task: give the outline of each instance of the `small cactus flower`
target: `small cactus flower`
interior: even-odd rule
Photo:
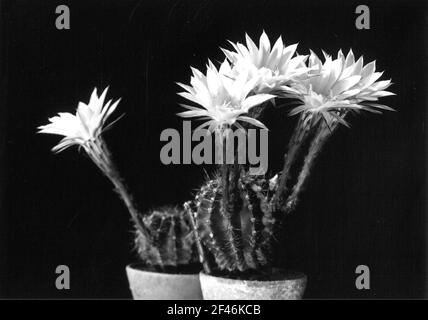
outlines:
[[[181,96],[199,105],[198,107],[181,104],[189,111],[180,112],[178,115],[185,118],[191,118],[196,117],[209,120],[198,127],[197,129],[208,127],[208,131],[222,133],[225,129],[235,125],[242,128],[238,121],[246,122],[261,128],[266,128],[263,123],[253,118],[246,115],[251,108],[271,99],[275,96],[268,94],[256,94],[250,95],[258,80],[258,78],[249,79],[246,74],[241,74],[234,78],[230,77],[231,71],[231,65],[225,60],[218,69],[213,65],[211,61],[208,62],[206,75],[196,69],[192,68],[193,75],[191,76],[190,86],[180,83],[176,83],[187,91],[178,93]]]
[[[64,137],[57,145],[53,147],[52,151],[58,153],[74,145],[82,146],[86,148],[86,143],[91,140],[93,141],[97,139],[104,129],[107,120],[114,111],[121,99],[116,100],[113,104],[111,99],[105,105],[104,103],[108,88],[105,89],[99,97],[97,94],[97,89],[95,88],[92,93],[88,104],[79,101],[75,116],[74,114],[61,112],[56,116],[49,119],[50,123],[49,124],[38,127],[40,133],[54,134],[64,136]]]
[[[308,69],[304,63],[308,56],[295,55],[297,44],[285,46],[280,36],[272,47],[268,37],[264,31],[259,39],[259,47],[257,47],[251,38],[246,33],[246,46],[240,43],[236,43],[230,42],[235,51],[230,51],[222,48],[222,50],[228,59],[233,65],[234,74],[239,74],[244,73],[253,78],[259,78],[259,82],[253,90],[257,93],[269,93],[286,90],[290,81],[303,76],[307,73]]]
[[[308,78],[297,82],[293,85],[294,93],[288,96],[299,99],[303,104],[292,109],[290,115],[305,113],[309,115],[319,115],[324,118],[329,125],[336,120],[340,123],[349,126],[343,118],[344,113],[348,110],[357,112],[364,110],[380,114],[380,110],[386,110],[393,111],[394,109],[378,103],[372,103],[383,97],[395,94],[386,90],[391,84],[391,80],[376,81],[382,76],[383,72],[375,72],[375,60],[365,65],[361,56],[356,62],[352,49],[345,57],[340,49],[335,60],[324,52],[325,60],[323,63],[315,53],[311,51],[309,62],[310,73]],[[317,117],[307,117],[314,119],[321,119]]]

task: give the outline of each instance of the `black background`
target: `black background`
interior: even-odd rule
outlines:
[[[177,204],[189,199],[192,192],[203,180],[204,168],[192,165],[163,166],[159,161],[160,131],[170,127],[180,129],[181,120],[174,114],[179,111],[176,81],[187,82],[190,77],[189,65],[203,69],[207,59],[222,60],[221,46],[227,46],[226,40],[243,41],[246,31],[254,40],[265,30],[273,41],[281,34],[288,45],[299,41],[299,53],[324,50],[335,54],[339,48],[352,48],[357,55],[364,54],[366,62],[376,59],[378,69],[395,82],[391,88],[398,96],[382,99],[399,112],[382,115],[363,115],[352,120],[352,129],[340,129],[324,150],[298,212],[288,221],[282,259],[284,266],[306,272],[310,278],[306,298],[425,298],[426,237],[425,194],[425,136],[427,16],[425,1],[365,1],[371,10],[371,30],[355,29],[355,8],[361,1],[241,1],[45,1],[33,1],[1,1],[0,171],[0,298],[130,298],[124,267],[137,259],[132,247],[131,225],[125,208],[112,191],[109,183],[83,154],[74,149],[55,156],[49,151],[59,137],[36,135],[36,127],[47,122],[47,118],[60,111],[74,112],[79,100],[87,102],[93,88],[110,85],[109,96],[113,98],[123,97],[119,110],[127,115],[105,137],[122,172],[144,210],[166,203]],[[270,171],[274,172],[280,168],[282,153],[296,119],[287,117],[286,111],[270,110],[264,122],[270,127],[269,150]],[[61,264],[69,265],[71,272],[71,291],[55,289],[55,267]],[[361,264],[368,265],[371,271],[371,289],[360,291],[355,288],[355,267]],[[69,5],[71,13],[71,30],[55,29],[55,7],[62,4]]]

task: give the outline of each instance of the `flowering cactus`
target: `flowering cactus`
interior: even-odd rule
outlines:
[[[279,98],[291,98],[298,102],[298,106],[291,109],[289,116],[299,115],[295,130],[289,141],[282,171],[271,178],[250,176],[246,165],[221,164],[220,172],[202,186],[193,201],[187,203],[186,207],[193,220],[201,260],[207,273],[225,270],[234,273],[249,271],[259,273],[272,266],[272,248],[284,217],[295,210],[316,158],[329,138],[341,124],[350,127],[345,118],[349,112],[367,111],[377,113],[381,110],[394,110],[384,105],[375,103],[379,98],[394,94],[385,90],[390,86],[391,80],[377,81],[383,73],[375,72],[374,61],[364,66],[362,57],[356,61],[351,50],[345,58],[341,50],[335,60],[326,54],[324,63],[311,51],[309,57],[296,54],[297,45],[284,46],[281,36],[272,47],[264,31],[260,38],[259,47],[246,34],[246,45],[231,42],[234,51],[222,49],[230,64],[223,63],[218,71],[210,64],[204,86],[199,86],[192,77],[192,86],[204,91],[204,104],[210,106],[211,115],[222,114],[223,117],[210,116],[214,119],[234,119],[222,122],[221,128],[230,126],[240,119],[253,118],[237,127],[244,130],[253,125],[261,127],[259,119],[270,101],[273,105]],[[216,70],[216,79],[228,79],[237,99],[227,94],[228,90],[219,90],[211,70]],[[197,111],[187,111],[185,117],[208,116]],[[248,85],[238,86],[231,84],[239,79],[246,79]],[[179,94],[192,101],[201,104],[193,95]],[[250,105],[242,103],[251,99],[258,102]],[[182,85],[189,93],[192,88]],[[267,99],[258,99],[262,95]],[[199,73],[198,78],[204,77]]]
[[[117,107],[120,100],[104,103],[107,89],[99,97],[95,89],[88,104],[79,103],[76,114],[62,113],[50,119],[50,123],[39,128],[40,132],[60,135],[64,137],[52,150],[60,152],[74,145],[82,147],[98,167],[110,180],[128,208],[136,228],[135,241],[138,253],[148,266],[164,268],[193,264],[195,247],[206,273],[225,271],[236,273],[248,272],[259,273],[269,269],[273,262],[272,251],[284,217],[295,210],[314,164],[324,145],[341,124],[348,127],[348,114],[364,111],[376,113],[393,109],[377,102],[379,99],[394,94],[386,90],[391,84],[391,80],[379,80],[383,73],[376,72],[375,61],[365,65],[361,56],[357,61],[351,49],[346,56],[339,50],[336,60],[324,52],[324,62],[312,51],[307,55],[297,55],[297,44],[285,46],[280,36],[272,46],[264,31],[259,40],[259,46],[246,34],[246,44],[230,42],[233,50],[221,49],[226,57],[218,68],[209,60],[205,74],[193,67],[190,84],[177,83],[184,91],[177,93],[191,104],[181,104],[186,110],[177,115],[186,118],[196,118],[204,121],[197,129],[207,128],[209,133],[218,134],[221,138],[217,145],[226,160],[228,131],[237,128],[245,132],[253,126],[263,130],[268,130],[262,119],[263,111],[283,98],[293,99],[297,106],[290,108],[289,115],[298,117],[296,126],[288,143],[282,171],[272,177],[251,175],[248,165],[238,163],[237,159],[231,164],[221,164],[218,172],[201,187],[193,200],[186,202],[183,210],[171,207],[155,210],[145,215],[141,214],[113,163],[111,155],[102,137],[102,133],[108,126],[107,121]]]
[[[187,215],[176,208],[168,207],[153,211],[144,215],[138,209],[134,199],[125,184],[114,163],[110,152],[102,136],[102,132],[115,122],[105,125],[108,119],[117,107],[120,99],[114,102],[110,101],[104,103],[107,92],[106,88],[100,96],[96,95],[98,90],[94,88],[88,105],[80,101],[75,115],[68,113],[59,113],[59,115],[49,119],[50,123],[39,127],[39,133],[53,134],[65,136],[51,151],[57,153],[75,145],[83,148],[90,158],[111,182],[128,209],[135,227],[135,238],[136,250],[144,264],[148,267],[164,270],[168,267],[178,267],[198,262],[195,254],[195,243]]]
[[[383,72],[375,72],[375,61],[364,66],[362,56],[356,62],[351,49],[345,58],[341,50],[337,54],[337,59],[333,60],[328,54],[324,53],[325,59],[323,64],[312,50],[308,63],[309,73],[307,79],[299,79],[292,84],[284,96],[295,99],[302,104],[290,110],[290,115],[300,115],[295,131],[288,145],[288,151],[286,155],[276,195],[273,200],[273,204],[277,209],[288,212],[293,210],[297,203],[300,193],[304,186],[317,156],[328,139],[341,124],[350,127],[345,118],[350,112],[357,113],[364,111],[379,113],[383,110],[393,111],[394,109],[382,104],[375,103],[379,98],[395,94],[385,91],[391,84],[391,80],[376,81],[382,76]],[[290,188],[291,173],[291,167],[295,165],[296,161],[303,152],[307,152],[296,179]],[[309,145],[309,150],[302,150],[307,141]]]

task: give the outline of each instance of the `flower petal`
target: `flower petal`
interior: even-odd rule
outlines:
[[[276,97],[275,96],[271,94],[257,94],[259,95],[254,95],[249,97],[244,100],[243,105],[243,109],[247,110],[247,111],[251,108],[262,103],[272,99]]]

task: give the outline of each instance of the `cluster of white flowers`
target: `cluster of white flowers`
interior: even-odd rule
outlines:
[[[381,112],[378,110],[394,110],[384,105],[375,103],[379,98],[394,94],[385,90],[391,85],[391,80],[378,81],[383,72],[376,72],[374,61],[364,65],[362,56],[356,61],[351,49],[346,57],[339,51],[336,60],[324,52],[324,63],[312,50],[309,55],[296,54],[297,44],[285,46],[280,36],[272,47],[265,31],[260,38],[258,47],[247,34],[246,45],[239,43],[231,43],[233,50],[222,49],[225,55],[225,59],[218,69],[210,60],[205,74],[193,67],[190,85],[178,83],[185,91],[178,94],[197,105],[180,104],[188,110],[178,114],[183,117],[188,118],[196,117],[206,121],[198,128],[207,128],[211,131],[222,131],[233,126],[242,127],[239,122],[246,122],[261,128],[266,128],[263,123],[249,115],[250,109],[279,97],[296,98],[301,104],[291,109],[290,115],[302,113],[309,118],[325,119],[329,123],[336,121],[348,125],[343,118],[347,110]],[[107,88],[99,97],[95,88],[88,104],[80,102],[75,115],[68,113],[62,113],[50,119],[50,123],[39,127],[40,132],[65,136],[60,143],[54,147],[52,151],[59,152],[75,144],[85,147],[87,142],[97,140],[109,117],[117,107],[119,100],[113,103],[111,100],[104,104]]]
[[[190,110],[179,114],[184,117],[199,117],[207,121],[201,127],[208,126],[210,130],[219,130],[234,125],[241,127],[237,121],[249,122],[261,127],[265,126],[259,121],[251,118],[247,115],[250,108],[277,97],[296,98],[301,104],[291,110],[290,115],[303,113],[310,118],[316,115],[330,123],[334,120],[347,125],[343,117],[347,110],[379,112],[379,110],[394,110],[386,106],[375,103],[379,98],[394,94],[385,90],[391,85],[391,80],[377,81],[381,76],[382,72],[375,72],[375,61],[364,65],[362,57],[356,61],[352,49],[345,58],[341,50],[335,60],[324,53],[325,60],[323,63],[312,50],[309,56],[296,54],[297,44],[285,46],[280,36],[272,47],[267,35],[264,31],[260,38],[258,48],[248,35],[246,35],[246,45],[231,42],[234,51],[223,49],[226,59],[218,69],[209,61],[206,74],[192,68],[193,74],[189,86],[179,83],[186,91],[178,94],[200,106],[181,105]]]
[[[184,91],[178,94],[192,103],[180,105],[187,110],[178,114],[185,118],[197,118],[204,121],[198,128],[205,128],[227,139],[226,130],[235,126],[242,129],[242,122],[267,130],[265,125],[257,119],[260,112],[270,101],[274,103],[277,98],[292,98],[299,104],[291,109],[289,115],[301,115],[293,135],[282,173],[269,181],[270,188],[276,190],[269,206],[289,213],[294,208],[314,161],[328,134],[332,132],[330,125],[336,128],[341,124],[348,125],[344,119],[349,110],[357,112],[362,110],[379,113],[383,110],[394,110],[377,102],[379,98],[394,94],[386,90],[391,84],[391,80],[379,80],[383,72],[376,72],[374,61],[364,65],[363,56],[356,60],[351,49],[346,56],[340,50],[336,59],[325,53],[323,61],[312,51],[307,55],[298,55],[297,44],[285,46],[280,36],[272,47],[267,35],[263,32],[257,46],[250,37],[246,34],[246,44],[231,43],[233,50],[222,49],[225,59],[218,68],[212,62],[208,61],[206,73],[193,68],[189,85],[177,83]],[[138,210],[119,173],[116,169],[101,135],[108,127],[107,122],[117,107],[120,100],[106,102],[107,88],[99,96],[95,87],[88,104],[79,101],[76,113],[61,113],[49,119],[50,123],[39,127],[39,132],[63,136],[63,138],[52,150],[57,153],[75,145],[82,147],[93,161],[110,180],[125,203],[139,231],[149,239],[149,232],[141,221]],[[320,125],[310,144],[295,186],[287,193],[291,168],[298,156],[305,137],[311,136],[305,125],[300,127],[300,123],[316,124],[323,119],[328,125]],[[230,187],[229,182],[230,170],[236,170],[225,164],[222,174],[223,194],[224,208],[231,208],[235,205],[229,201]],[[231,176],[239,177],[239,173]]]

